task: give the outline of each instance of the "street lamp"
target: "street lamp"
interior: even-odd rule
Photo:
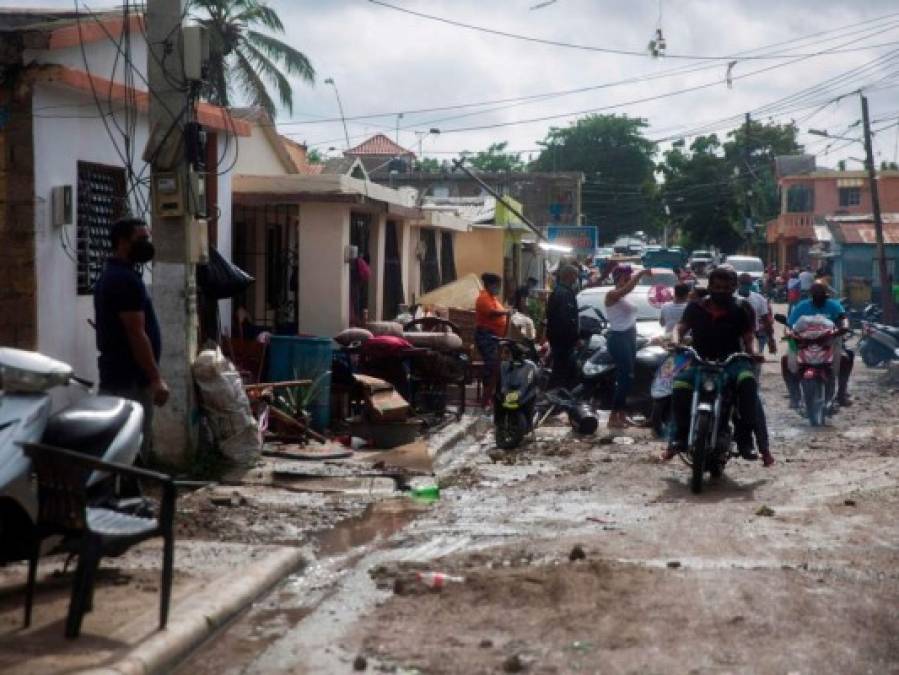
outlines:
[[[423,152],[423,139],[431,135],[438,135],[442,132],[437,128],[430,128],[427,132],[423,131],[415,131],[415,133],[418,138],[418,143],[419,151],[418,155],[419,159],[419,162],[421,162],[423,158],[422,156]]]
[[[335,94],[338,104],[341,119],[345,135],[347,151],[350,149],[350,141],[345,117],[339,92],[336,84],[333,78],[329,77],[324,80],[324,83],[331,85],[334,89]]]
[[[807,133],[814,135],[832,139],[841,140],[852,142],[861,142],[861,139],[847,137],[834,135],[825,130],[812,129],[808,129]]]

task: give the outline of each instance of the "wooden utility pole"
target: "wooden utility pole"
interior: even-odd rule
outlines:
[[[884,322],[892,325],[895,321],[895,308],[892,296],[892,276],[888,269],[885,248],[882,219],[872,145],[868,105],[867,97],[859,91],[861,101],[865,151],[866,155],[865,163],[868,174],[876,239],[876,248],[880,281],[883,316]]]
[[[193,385],[190,366],[197,352],[198,323],[195,266],[191,261],[191,236],[196,234],[188,202],[189,186],[188,169],[185,153],[177,148],[184,135],[184,124],[194,118],[184,77],[181,29],[184,16],[184,0],[147,0],[146,22],[148,47],[149,125],[152,134],[167,144],[174,143],[175,150],[154,152],[151,164],[152,237],[157,251],[152,268],[152,295],[162,334],[162,354],[160,370],[171,391],[167,405],[157,409],[154,424],[154,453],[163,461],[176,465],[183,464],[192,449],[196,435],[191,420],[194,406]],[[164,187],[166,191],[166,208],[160,208]],[[181,209],[172,206],[179,198],[183,205]]]
[[[751,155],[751,150],[749,146],[751,131],[751,115],[747,112],[745,115],[744,149],[743,150],[746,176],[748,185],[744,187],[746,201],[744,211],[744,233],[747,239],[748,255],[754,254],[754,231],[752,217],[752,212],[750,200],[752,195],[751,187],[748,181],[751,177],[751,167],[750,163]]]

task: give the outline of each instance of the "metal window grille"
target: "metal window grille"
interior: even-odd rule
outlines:
[[[126,198],[125,189],[125,172],[123,168],[82,162],[77,162],[77,219],[76,230],[77,252],[77,292],[82,295],[92,293],[94,285],[102,272],[105,261],[112,253],[110,238],[112,224],[125,213]]]

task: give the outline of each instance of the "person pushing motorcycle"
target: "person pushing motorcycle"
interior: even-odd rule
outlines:
[[[722,361],[733,354],[743,352],[753,359],[764,359],[754,350],[755,332],[754,318],[742,303],[738,303],[734,296],[737,286],[737,274],[731,269],[719,267],[710,273],[708,280],[708,296],[689,305],[685,311],[677,330],[678,343],[683,344],[685,336],[690,333],[694,350],[705,360]],[[693,392],[694,371],[692,366],[687,368],[676,377],[673,387],[672,403],[675,426],[674,438],[660,459],[668,461],[687,448]],[[758,384],[751,359],[736,359],[728,367],[726,373],[729,386],[733,387],[740,424],[751,429],[755,426],[758,401]],[[750,443],[741,443],[739,448],[742,458],[749,460],[757,459]],[[775,461],[768,448],[760,448],[764,466],[771,466]]]

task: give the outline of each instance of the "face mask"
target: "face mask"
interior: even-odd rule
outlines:
[[[726,306],[731,302],[733,298],[732,294],[725,292],[713,292],[708,295],[714,303],[720,306]]]
[[[820,308],[824,306],[827,300],[826,296],[822,297],[816,296],[812,296],[812,301],[813,305]]]
[[[138,239],[132,243],[129,252],[129,259],[132,263],[139,264],[144,264],[150,262],[153,258],[155,254],[155,248],[152,242],[147,239]]]
[[[739,294],[744,297],[748,297],[749,296],[752,289],[752,285],[742,285],[739,289]]]

